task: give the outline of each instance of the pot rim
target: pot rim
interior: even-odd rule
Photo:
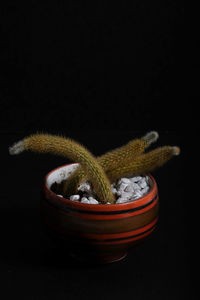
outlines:
[[[42,189],[43,192],[47,198],[56,203],[61,207],[66,206],[77,209],[82,210],[86,209],[88,211],[110,211],[127,210],[131,208],[142,207],[140,206],[145,205],[152,201],[152,198],[156,198],[158,190],[157,188],[157,184],[153,176],[149,173],[145,175],[149,176],[152,182],[152,186],[146,195],[135,200],[129,202],[116,204],[90,204],[73,201],[69,199],[62,197],[61,197],[56,194],[51,190],[50,189],[47,184],[48,177],[54,172],[62,168],[67,167],[71,165],[75,165],[77,163],[69,163],[71,164],[66,164],[58,167],[48,172],[44,178]]]

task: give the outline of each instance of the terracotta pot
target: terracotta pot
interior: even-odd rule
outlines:
[[[128,250],[143,240],[152,233],[155,228],[158,218],[158,195],[157,184],[152,176],[148,174],[151,179],[151,187],[149,192],[143,197],[131,202],[122,204],[85,204],[69,200],[56,195],[50,188],[55,181],[60,182],[70,174],[79,164],[68,164],[70,165],[61,166],[47,174],[44,180],[41,196],[41,216],[45,226],[52,235],[61,241],[65,241],[65,244],[68,248],[72,256],[82,260],[104,263],[113,262],[124,258],[127,254]]]

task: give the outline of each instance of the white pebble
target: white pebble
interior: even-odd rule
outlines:
[[[130,199],[133,193],[132,192],[128,193],[130,192],[122,192],[121,195],[122,198]]]
[[[117,189],[115,188],[111,188],[113,194],[116,194],[117,193]]]
[[[124,183],[121,183],[119,187],[120,192],[121,191],[124,191],[125,189],[128,185]]]
[[[129,199],[132,195],[134,193],[130,192],[120,191],[117,193],[118,196],[124,198]]]
[[[80,199],[80,195],[76,194],[77,195],[72,195],[70,196],[70,200],[74,201],[78,201]]]
[[[144,180],[143,180],[137,184],[142,188],[145,188],[147,185],[146,181]]]
[[[139,198],[143,195],[142,194],[139,190],[137,191],[135,191],[133,195],[133,197],[135,197]]]
[[[148,185],[150,183],[150,179],[149,176],[146,175],[145,178]]]
[[[88,198],[84,197],[81,198],[81,203],[83,203],[90,204],[90,200],[89,202]]]
[[[117,190],[116,194],[117,196],[121,196],[122,195],[122,191]]]
[[[116,203],[118,204],[128,202],[128,199],[126,198],[121,197],[117,199]]]
[[[88,182],[84,182],[80,184],[78,188],[79,191],[86,192],[91,192],[91,187],[89,183]]]
[[[135,195],[136,196],[132,196],[129,200],[130,201],[134,201],[138,199],[139,197]]]
[[[143,178],[140,176],[136,176],[129,179],[133,182],[137,182]]]
[[[133,189],[136,190],[140,190],[140,187],[137,183],[133,182],[132,185]]]
[[[132,185],[128,184],[130,185],[126,185],[128,186],[123,190],[126,192],[133,192],[133,188]]]
[[[120,180],[119,178],[118,184],[125,183],[125,184],[129,184],[130,183],[130,179],[126,178],[121,178]]]
[[[143,195],[147,193],[149,189],[149,187],[147,186],[143,189],[142,190]]]
[[[95,198],[91,197],[88,198],[88,199],[91,205],[92,204],[99,204],[99,203]]]

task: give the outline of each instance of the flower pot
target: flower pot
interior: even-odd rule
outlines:
[[[148,174],[151,180],[151,187],[148,193],[144,196],[134,201],[121,204],[86,204],[69,200],[61,197],[52,192],[50,188],[55,181],[59,182],[68,177],[71,172],[77,168],[78,164],[70,164],[59,167],[47,174],[44,180],[41,196],[41,214],[42,220],[51,235],[63,242],[68,248],[72,256],[85,261],[101,263],[107,263],[117,261],[125,257],[129,249],[141,242],[154,231],[158,218],[158,194],[157,185],[152,175]]]

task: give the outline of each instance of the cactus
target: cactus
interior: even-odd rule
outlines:
[[[111,170],[121,167],[124,163],[128,163],[134,159],[135,157],[144,152],[147,147],[151,144],[156,141],[158,137],[158,133],[154,131],[148,133],[140,139],[135,139],[129,142],[124,146],[115,149],[97,158],[98,163],[101,165],[105,172],[109,172]],[[63,181],[62,187],[64,196],[68,196],[76,193],[79,185],[81,182],[87,179],[87,175],[81,166],[76,169],[76,171],[72,173],[70,177]]]
[[[165,163],[175,155],[179,155],[180,151],[179,147],[163,146],[165,147],[160,147],[147,153],[139,155],[137,158],[130,163],[126,163],[124,164],[120,167],[114,169],[107,172],[107,175],[110,181],[112,182],[121,177],[126,176],[135,176],[135,175],[147,173],[147,172],[152,171],[161,166]]]
[[[144,153],[145,149],[151,144],[157,140],[158,136],[157,132],[152,131],[141,138],[132,140],[124,146],[115,149],[101,156],[96,158],[82,145],[68,138],[47,134],[35,134],[25,138],[12,146],[9,149],[10,154],[19,154],[25,150],[29,150],[42,153],[50,153],[68,158],[80,164],[76,171],[66,180],[60,185],[64,196],[74,194],[78,186],[83,180],[88,179],[90,182],[100,202],[103,203],[109,202],[114,204],[115,198],[112,193],[110,184],[120,177],[137,175],[149,172],[161,166],[174,156],[180,154],[180,149],[175,146],[163,146],[146,153]]]
[[[66,157],[76,162],[80,163],[87,176],[91,182],[96,193],[99,199],[103,203],[109,202],[113,203],[115,200],[114,196],[111,191],[110,183],[102,168],[99,164],[96,159],[86,148],[72,140],[67,138],[46,134],[36,134],[29,136],[15,144],[11,147],[9,149],[10,154],[18,154],[25,150],[30,150],[35,152],[46,153],[50,153],[61,156]]]

